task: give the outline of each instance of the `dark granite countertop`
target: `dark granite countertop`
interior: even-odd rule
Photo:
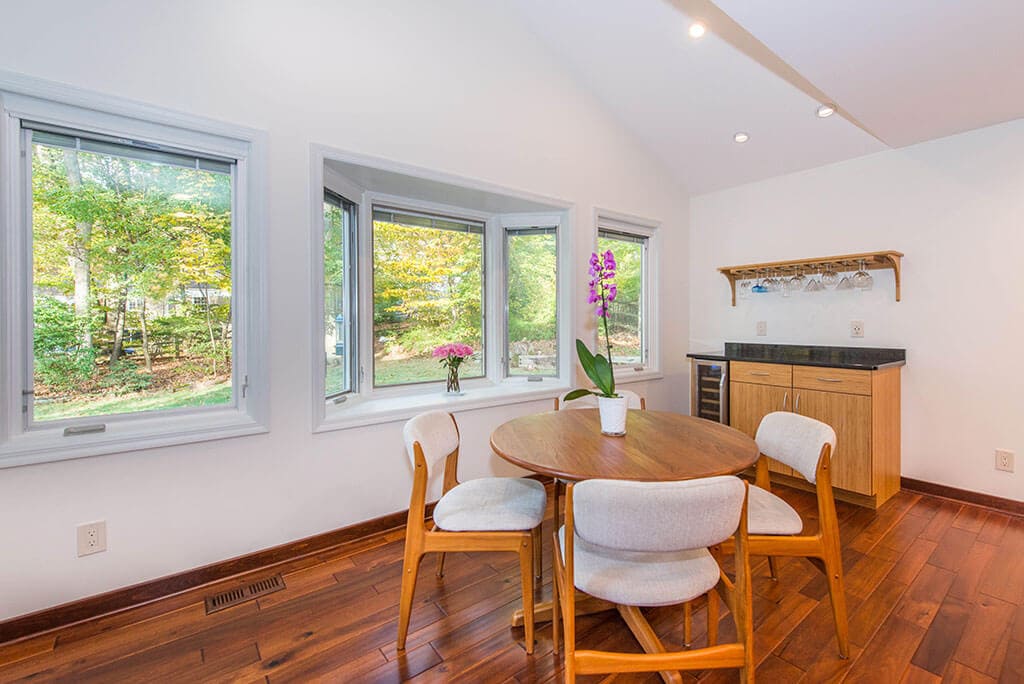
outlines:
[[[696,353],[688,353],[688,357],[693,358],[726,361],[741,361],[869,370],[905,365],[905,349],[893,349],[857,347],[841,347],[798,345],[780,345],[726,342],[724,352]]]

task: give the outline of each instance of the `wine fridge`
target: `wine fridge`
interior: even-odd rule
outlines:
[[[728,361],[723,361],[693,358],[691,362],[691,415],[726,424],[729,422],[728,396]]]

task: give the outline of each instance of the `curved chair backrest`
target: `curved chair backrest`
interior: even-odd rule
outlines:
[[[597,408],[598,404],[596,395],[587,395],[574,400],[568,401],[565,400],[565,393],[555,400],[555,410],[566,409],[576,409]],[[617,393],[622,397],[627,398],[627,408],[632,409],[639,409],[644,408],[644,403],[638,394],[629,390],[618,390]]]
[[[642,552],[664,552],[703,548],[717,544],[731,537],[737,530],[746,493],[746,484],[734,475],[675,482],[640,482],[616,480],[591,479],[575,484],[573,492],[573,510],[575,531],[580,538],[592,544],[619,550]]]
[[[408,456],[415,469],[415,460],[414,443],[419,443],[423,453],[429,475],[436,471],[435,465],[454,452],[459,446],[459,432],[453,416],[445,411],[436,410],[423,413],[409,420],[402,429]]]
[[[832,427],[820,421],[794,413],[780,411],[767,414],[760,422],[755,439],[761,453],[796,470],[811,483],[816,483],[817,468],[823,447],[827,442],[834,451],[836,443],[836,434]]]

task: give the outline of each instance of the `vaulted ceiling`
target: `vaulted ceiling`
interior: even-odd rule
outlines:
[[[1024,116],[1024,80],[1016,72],[1024,66],[1024,3],[1013,0],[867,0],[825,3],[820,0],[632,0],[515,0],[510,4],[544,42],[633,134],[668,166],[689,193],[697,194],[927,140]],[[814,114],[820,102],[835,102],[839,114],[822,120]],[[688,28],[695,20],[708,26],[701,39],[690,38]],[[732,138],[740,130],[749,134],[749,141],[738,145]]]

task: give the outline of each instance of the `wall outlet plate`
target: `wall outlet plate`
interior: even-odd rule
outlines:
[[[80,557],[106,551],[107,549],[106,524],[103,520],[82,524],[77,527],[77,555]]]
[[[853,338],[863,338],[865,326],[863,321],[853,320],[850,324],[850,336]]]
[[[1001,471],[1010,472],[1014,472],[1014,466],[1015,454],[1013,451],[1002,449],[997,449],[995,452],[995,469]]]
[[[756,336],[767,336],[767,321],[758,321],[756,324]]]

